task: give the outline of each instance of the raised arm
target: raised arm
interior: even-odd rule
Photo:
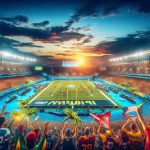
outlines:
[[[101,131],[101,126],[99,126],[97,132],[99,135],[101,132],[100,129]]]
[[[66,124],[64,123],[61,133],[61,134],[62,139],[65,135],[65,132]]]
[[[78,135],[78,129],[76,125],[74,129],[75,130],[74,135],[74,137],[77,137]]]
[[[7,106],[8,105],[4,105],[0,114],[0,117],[2,117],[4,113]]]
[[[138,107],[136,111],[140,122],[142,126],[144,131],[145,131],[148,126],[146,124],[142,116],[140,111],[140,107]]]
[[[39,140],[38,144],[33,148],[37,150],[41,149],[46,139],[46,136],[48,128],[48,122],[46,122],[45,127],[43,132],[42,137],[40,141]]]
[[[97,131],[95,126],[93,126],[93,134],[91,134],[95,136]]]
[[[44,130],[42,137],[43,138],[46,136],[48,127],[48,122],[46,122]]]
[[[130,120],[129,118],[123,126],[122,125],[122,130],[126,132],[128,131],[126,127],[128,124],[129,126]]]
[[[134,121],[139,131],[142,133],[143,131],[141,127],[138,122],[138,121],[137,117],[135,120],[134,118]]]

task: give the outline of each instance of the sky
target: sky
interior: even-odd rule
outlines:
[[[150,49],[150,0],[1,0],[0,9],[0,51],[8,50],[18,52],[22,52],[26,54],[30,54],[44,59],[56,61],[80,59],[80,58],[92,60],[99,59],[103,57],[112,56],[120,54],[124,54],[145,51]]]

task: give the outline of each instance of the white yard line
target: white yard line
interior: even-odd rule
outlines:
[[[88,81],[92,86],[96,88],[99,92],[107,98],[116,106],[118,105],[109,97],[103,92],[95,87],[90,81]]]
[[[91,93],[85,85],[81,82],[81,84],[84,88],[84,90],[85,88],[91,97],[94,95],[92,94]]]
[[[37,95],[28,103],[30,104],[32,102],[41,94],[52,85],[53,82],[54,84],[54,81],[51,83],[46,87]]]
[[[61,84],[63,83],[61,81],[55,90],[51,95],[51,97],[55,95],[53,94],[57,93],[55,92],[58,91],[58,89],[59,89]]]

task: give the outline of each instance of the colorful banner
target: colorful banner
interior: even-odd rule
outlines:
[[[109,112],[102,114],[91,114],[90,112],[90,114],[94,119],[100,126],[104,126],[106,128],[110,128],[110,119],[111,113]]]
[[[61,106],[93,106],[98,107],[100,106],[110,108],[115,107],[115,106],[111,101],[107,100],[34,100],[28,105],[31,107],[46,107]]]

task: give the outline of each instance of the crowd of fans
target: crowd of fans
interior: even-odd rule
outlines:
[[[146,93],[144,94],[150,95],[150,81],[148,80],[138,79],[134,78],[130,78],[118,76],[104,76],[103,79],[109,81],[117,83],[125,83],[129,82],[131,87],[138,87],[139,92]]]
[[[117,61],[117,63],[107,67],[107,70],[109,73],[122,74],[132,73],[137,74],[149,74],[150,72],[150,61],[139,61],[137,62],[121,63],[122,62],[118,63]]]
[[[0,150],[79,150],[137,150],[150,150],[150,130],[149,123],[145,123],[144,119],[142,117],[140,112],[140,108],[138,106],[136,111],[138,117],[129,118],[122,122],[118,122],[111,123],[111,129],[106,129],[102,126],[99,125],[95,122],[83,123],[76,125],[70,122],[71,123],[61,122],[63,123],[46,122],[46,123],[35,120],[28,123],[26,121],[16,120],[9,118],[4,117],[5,111],[5,105],[0,114]]]
[[[17,62],[3,61],[0,63],[0,74],[10,74],[17,73],[30,72],[30,68],[25,64],[20,62],[19,63]]]
[[[12,88],[16,86],[20,86],[21,85],[29,82],[33,82],[39,80],[40,80],[40,78],[35,76],[25,76],[21,77],[17,77],[9,78],[4,78],[0,79],[0,84],[1,82],[0,87],[0,91],[2,91]]]

